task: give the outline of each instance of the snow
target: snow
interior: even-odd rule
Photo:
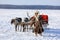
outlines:
[[[43,14],[41,13],[46,14],[49,16],[49,26],[48,24],[47,28],[43,29],[46,31],[43,32],[43,36],[40,36],[38,33],[38,36],[35,36],[35,34],[31,32],[18,32],[20,31],[15,32],[14,27],[14,25],[11,25],[10,21],[11,23],[11,19],[15,18],[16,17],[22,17],[24,19],[26,16],[27,18],[27,11],[29,13],[30,17],[34,15],[34,12],[37,10],[33,10],[23,9],[0,9],[0,40],[60,40],[60,10],[39,10],[40,14]]]

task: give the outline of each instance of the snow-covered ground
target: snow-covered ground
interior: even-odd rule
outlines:
[[[33,34],[35,33],[29,32],[18,32],[20,31],[16,32],[15,33],[14,27],[15,26],[10,24],[12,23],[10,23],[12,18],[18,17],[22,17],[24,19],[26,16],[27,18],[27,11],[31,17],[32,16],[33,16],[35,11],[37,10],[33,10],[21,9],[0,9],[0,40],[60,40],[60,10],[39,10],[40,14],[43,14],[41,13],[46,14],[49,16],[49,26],[48,24],[47,29],[46,27],[44,33],[43,31],[43,36],[38,35],[37,37]]]

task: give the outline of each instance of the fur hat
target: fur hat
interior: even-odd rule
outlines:
[[[39,14],[39,11],[37,11],[36,10],[35,15],[36,13]]]

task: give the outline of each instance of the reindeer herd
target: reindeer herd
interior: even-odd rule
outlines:
[[[17,17],[13,19],[11,19],[11,24],[14,24],[15,26],[15,31],[18,31],[20,26],[20,32],[21,30],[21,26],[23,30],[24,33],[26,30],[26,28],[28,32],[29,26],[32,27],[32,32],[34,32],[37,37],[37,33],[38,34],[42,35],[42,32],[44,32],[43,26],[41,25],[48,24],[48,15],[39,15],[38,20],[39,21],[35,21],[35,18],[34,17],[26,18],[28,17],[24,18],[24,22],[23,23],[22,18],[19,18]],[[33,26],[34,26],[34,27],[33,28]]]

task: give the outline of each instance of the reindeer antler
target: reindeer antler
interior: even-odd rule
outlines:
[[[29,13],[27,11],[27,15],[30,19]]]

